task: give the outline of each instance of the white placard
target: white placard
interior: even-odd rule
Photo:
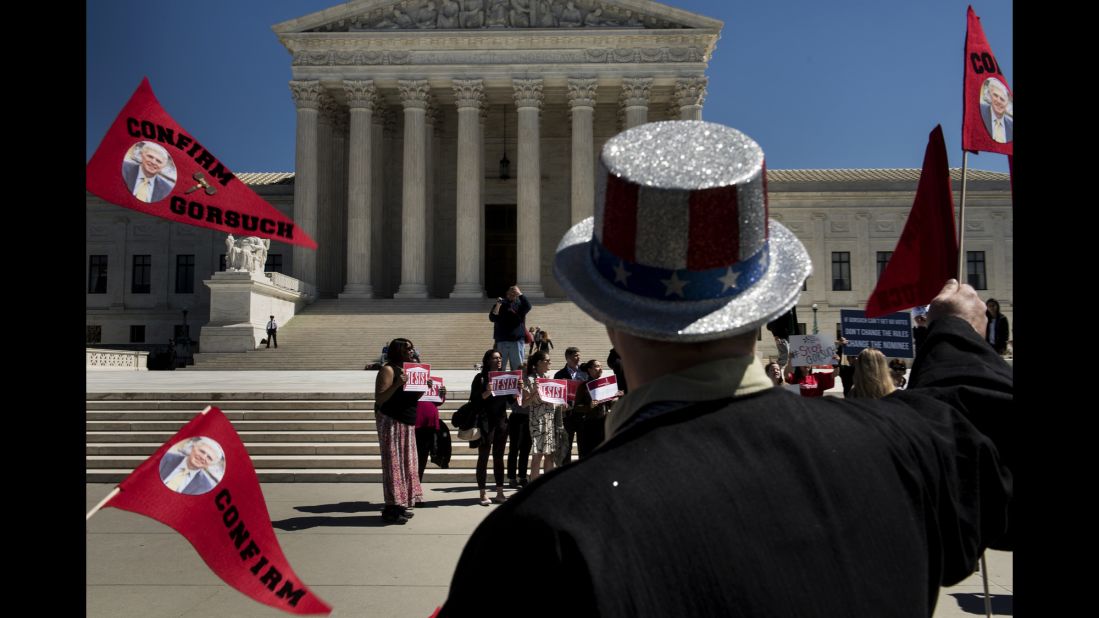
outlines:
[[[408,363],[404,363],[403,366],[407,379],[403,389],[408,392],[426,392],[428,389],[427,383],[430,375],[430,364]]]
[[[789,337],[790,353],[793,366],[831,365],[835,351],[834,342],[828,338],[820,335],[794,335]]]

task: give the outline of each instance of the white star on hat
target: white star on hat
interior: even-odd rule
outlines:
[[[737,280],[740,274],[739,272],[734,272],[731,267],[728,267],[725,275],[717,279],[724,284],[722,291],[723,292],[731,288],[736,288],[737,284]]]
[[[625,270],[624,262],[620,260],[619,265],[614,267],[615,275],[615,283],[622,283],[624,287],[628,286],[627,278],[633,274]]]
[[[683,298],[683,287],[690,282],[679,280],[675,271],[674,270],[671,279],[662,279],[661,281],[666,287],[666,296],[676,294]]]

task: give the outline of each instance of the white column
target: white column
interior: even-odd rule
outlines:
[[[540,199],[541,180],[540,165],[540,134],[539,119],[543,98],[543,79],[513,79],[514,96],[518,112],[517,176],[518,188],[517,221],[517,284],[525,295],[532,298],[544,296],[541,280],[541,253],[540,236],[541,232]]]
[[[479,117],[479,143],[477,149],[477,162],[479,178],[481,201],[478,207],[478,233],[479,237],[478,251],[480,257],[478,267],[478,280],[483,284],[485,269],[484,235],[485,231],[485,207],[484,203],[486,172],[485,164],[486,160],[485,153],[485,127],[487,122],[489,106],[486,99],[485,103],[481,107]]]
[[[374,216],[370,226],[370,278],[373,283],[375,296],[384,297],[393,295],[386,272],[388,264],[385,260],[386,216],[386,172],[384,164],[386,157],[386,119],[392,117],[392,111],[381,104],[381,99],[379,95],[378,104],[374,114],[374,121],[370,123],[370,151],[376,160],[370,170],[370,209]]]
[[[871,276],[872,269],[876,263],[875,254],[870,247],[870,224],[872,217],[870,211],[856,211],[855,219],[856,242],[851,260],[852,264],[852,290],[858,292],[858,299],[867,299],[874,288],[876,283],[876,276]]]
[[[347,225],[347,282],[339,298],[373,298],[373,289],[371,284],[372,214],[374,155],[372,129],[374,108],[376,104],[377,92],[372,80],[358,81],[344,81],[343,83],[350,110],[350,138],[348,176]]]
[[[317,239],[317,131],[319,99],[321,91],[318,81],[290,81],[291,93],[297,108],[296,131],[294,206],[294,222],[303,231],[315,240]],[[314,285],[317,281],[316,251],[297,245],[293,245],[293,277]]]
[[[647,123],[647,118],[651,87],[653,82],[653,78],[625,78],[622,83],[621,106],[625,114],[625,125],[626,129]]]
[[[480,169],[481,158],[480,151],[483,136],[480,118],[484,97],[483,80],[452,80],[458,114],[456,226],[456,276],[451,298],[483,298],[484,294],[480,265],[483,248],[481,214],[483,207],[482,191],[483,175]]]
[[[346,282],[347,248],[347,219],[348,185],[349,129],[350,119],[346,108],[341,107],[335,111],[333,129],[333,140],[332,191],[333,199],[330,214],[332,225],[331,261],[332,275],[332,295],[338,294]]]
[[[426,283],[429,297],[432,296],[436,281],[435,270],[435,230],[434,225],[437,207],[437,201],[435,195],[435,163],[436,139],[441,129],[439,110],[433,98],[429,98],[427,107],[425,111],[425,184],[425,245]]]
[[[828,219],[826,213],[820,212],[813,212],[811,216],[813,223],[813,246],[810,253],[810,258],[814,261],[813,273],[808,287],[814,298],[828,298],[831,306],[830,294],[832,277],[830,253],[826,241],[825,227]]]
[[[335,237],[331,211],[335,209],[333,184],[334,150],[334,124],[335,104],[331,97],[322,92],[318,120],[317,161],[317,233],[315,239],[318,245],[316,263],[316,285],[318,297],[332,297],[336,291],[333,286],[334,247]]]
[[[594,165],[593,118],[597,80],[593,78],[568,79],[568,98],[572,118],[571,183],[571,226],[594,214]]]
[[[401,234],[402,241],[401,256],[401,282],[395,298],[427,298],[425,251],[426,186],[426,165],[425,152],[426,128],[425,115],[430,89],[427,80],[398,80],[398,86],[404,110],[403,184]]]
[[[677,79],[673,99],[679,106],[679,120],[702,120],[702,104],[706,94],[708,81],[705,76]]]

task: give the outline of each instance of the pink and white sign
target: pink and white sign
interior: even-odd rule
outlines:
[[[538,378],[536,381],[540,398],[544,403],[565,405],[566,399],[568,389],[567,380],[559,379]]]
[[[443,402],[440,392],[441,388],[444,387],[444,381],[441,377],[435,376],[430,376],[429,378],[430,386],[423,396],[421,396],[420,401],[423,401],[439,403]]]
[[[520,370],[508,372],[489,371],[489,389],[492,396],[511,395],[520,395],[520,386],[522,382],[522,372]]]
[[[612,375],[587,382],[586,386],[591,397],[593,404],[597,404],[609,400],[616,398],[618,390],[616,376]]]
[[[575,402],[577,390],[584,382],[581,380],[573,380],[566,380],[567,386],[567,404],[571,405]]]
[[[407,377],[407,380],[404,386],[404,391],[409,392],[427,392],[428,388],[427,384],[430,374],[430,364],[408,363],[404,363],[403,368]]]

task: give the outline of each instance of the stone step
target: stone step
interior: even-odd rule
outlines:
[[[109,395],[105,393],[88,393],[86,403],[86,411],[127,411],[178,410],[200,412],[207,404],[215,405],[224,412],[235,411],[270,410],[359,410],[374,411],[374,393],[362,393],[360,399],[327,399],[320,397],[305,400],[297,399],[302,394],[285,392],[286,397],[279,399],[253,399],[247,398],[231,399],[229,395],[217,394],[224,399],[213,400],[209,397],[194,397],[195,393],[159,393],[155,396],[120,398],[102,397],[91,399],[96,395]],[[439,406],[441,410],[455,410],[469,399],[469,390],[448,391],[449,399]],[[283,393],[270,393],[276,395]]]
[[[300,469],[304,470],[321,469],[381,469],[381,456],[377,454],[358,455],[264,455],[250,454],[253,466],[256,470],[276,468],[281,469]],[[110,469],[125,468],[134,469],[148,458],[147,457],[122,455],[110,456],[88,455],[86,459],[86,469]],[[475,468],[478,456],[474,455],[453,455],[449,464],[449,469]]]
[[[325,431],[368,431],[374,426],[374,421],[340,420],[287,420],[275,421],[253,420],[238,420],[233,422],[234,427],[240,434],[249,431],[291,431],[302,432]],[[174,433],[186,424],[185,422],[172,420],[170,421],[86,421],[86,430],[92,432],[115,431],[146,431],[153,432],[162,431]]]
[[[288,442],[256,442],[243,445],[250,455],[379,455],[380,447],[377,442],[332,442],[328,443]],[[90,443],[86,445],[86,455],[107,456],[132,455],[146,457],[151,456],[163,443]],[[476,455],[477,449],[468,448],[468,442],[455,441],[452,433],[452,455]]]
[[[237,431],[243,442],[371,442],[378,443],[377,431],[344,431],[287,432]],[[87,443],[114,443],[157,442],[162,444],[170,439],[177,432],[173,431],[154,432],[148,431],[86,431],[86,439]]]
[[[362,469],[338,469],[266,469],[257,471],[257,475],[261,483],[332,483],[339,482],[362,483],[382,483],[382,470]],[[423,483],[449,483],[466,485],[476,483],[475,469],[462,468],[440,469],[428,462],[423,479]],[[131,469],[114,468],[86,469],[86,483],[118,483],[130,475]]]

